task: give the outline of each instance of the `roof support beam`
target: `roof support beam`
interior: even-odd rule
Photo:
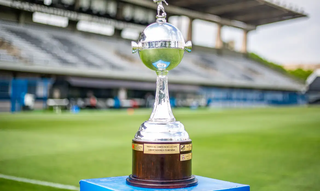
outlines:
[[[243,38],[241,52],[246,54],[248,51],[247,49],[248,45],[248,35],[249,31],[243,31]]]
[[[256,29],[256,26],[237,21],[226,19],[224,19],[218,16],[210,14],[200,12],[187,9],[181,8],[174,6],[169,6],[165,8],[168,13],[179,15],[185,15],[189,17],[190,18],[195,18],[220,24],[233,27],[250,31]],[[137,5],[148,8],[151,8],[156,10],[156,4],[151,1],[143,0],[121,0],[121,1]]]
[[[218,24],[217,29],[216,43],[215,46],[216,49],[220,49],[223,48],[222,33],[222,27],[224,27],[220,24]]]
[[[189,19],[188,30],[187,35],[187,39],[188,41],[192,41],[193,35],[193,23],[194,19],[190,18]]]
[[[239,2],[233,4],[229,4],[218,6],[212,7],[206,10],[207,11],[213,14],[221,14],[236,11],[253,7],[258,6],[263,4],[263,2],[253,0],[255,1]]]

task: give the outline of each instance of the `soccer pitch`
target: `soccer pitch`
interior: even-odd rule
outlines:
[[[314,107],[304,108],[285,108],[202,110],[193,111],[186,109],[178,109],[174,110],[175,117],[184,124],[193,142],[193,174],[234,182],[251,185],[251,191],[320,191],[320,107]],[[121,111],[84,111],[77,114],[66,113],[62,114],[42,113],[0,114],[0,174],[77,186],[80,179],[130,175],[131,171],[131,140],[142,122],[148,119],[151,110],[137,110],[131,116],[125,110]],[[0,191],[62,191],[58,189],[0,178]]]

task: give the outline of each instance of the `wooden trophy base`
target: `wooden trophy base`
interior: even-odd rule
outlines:
[[[133,175],[131,175],[126,179],[127,183],[127,184],[138,187],[151,188],[181,188],[194,186],[198,184],[197,179],[193,176],[192,175],[189,179],[179,180],[148,180],[138,179],[131,176]]]
[[[132,174],[127,179],[127,183],[133,186],[149,188],[180,188],[193,186],[197,185],[197,179],[193,176],[191,171],[192,151],[192,145],[191,141],[179,142],[151,142],[133,141],[132,146],[133,151],[132,164]]]

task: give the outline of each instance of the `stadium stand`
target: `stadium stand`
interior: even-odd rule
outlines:
[[[144,99],[154,92],[155,74],[144,66],[137,55],[131,55],[130,41],[120,37],[121,26],[137,28],[144,26],[152,21],[149,16],[145,20],[137,14],[126,11],[126,16],[133,15],[131,19],[127,19],[118,14],[114,14],[110,9],[116,5],[118,12],[130,6],[141,12],[145,11],[150,15],[154,9],[154,4],[148,1],[124,0],[111,2],[112,7],[105,10],[93,11],[98,7],[84,8],[80,1],[73,1],[75,5],[55,1],[49,6],[45,6],[42,1],[20,1],[10,0],[11,3],[0,1],[1,16],[10,21],[0,20],[0,65],[1,75],[6,77],[0,99],[4,100],[10,98],[10,79],[18,79],[26,76],[41,81],[44,77],[46,85],[50,90],[42,96],[35,95],[35,99],[43,101],[49,97],[53,97],[53,93],[56,89],[60,90],[59,97],[77,100],[82,103],[89,91],[93,93],[98,98],[97,103],[103,107],[110,105],[110,98],[115,98],[121,90],[126,89],[128,99],[135,99],[143,105]],[[248,58],[246,52],[246,43],[244,43],[242,52],[236,52],[223,47],[210,48],[194,46],[192,54],[186,54],[181,64],[169,73],[171,97],[177,98],[175,106],[191,106],[196,99],[200,105],[215,106],[262,106],[278,104],[305,104],[305,96],[301,93],[305,88],[304,84],[279,71],[270,68]],[[244,39],[246,40],[248,32],[255,29],[258,25],[307,16],[300,12],[287,9],[269,2],[257,0],[239,1],[218,1],[209,2],[205,1],[174,1],[172,6],[168,7],[168,15],[187,14],[192,20],[201,19],[244,30]],[[77,23],[81,19],[89,18],[90,22],[106,22],[114,24],[114,36],[107,36],[94,34],[77,30]],[[32,13],[38,11],[65,17],[69,19],[69,27],[61,28],[38,24],[32,21]],[[27,87],[25,91],[32,94],[37,94],[38,85],[35,81],[33,88]],[[218,16],[205,17],[207,14],[217,14]],[[270,11],[274,12],[273,16],[267,15]],[[192,26],[188,33],[188,39],[192,31]],[[205,7],[209,7],[203,12],[199,11]],[[255,19],[251,16],[255,14],[259,14]],[[15,11],[20,12],[17,18]],[[137,15],[140,19],[134,19]]]
[[[308,90],[307,89],[308,100],[310,104],[320,104],[320,69],[317,69],[309,76],[307,80]]]
[[[80,68],[86,71],[86,69],[95,70],[106,70],[112,72],[118,72],[133,73],[133,71],[139,71],[144,70],[144,66],[140,67],[135,64],[131,64],[131,60],[135,62],[139,62],[138,58],[134,55],[130,55],[130,42],[125,40],[121,41],[110,38],[104,38],[92,36],[88,38],[79,34],[70,33],[65,31],[61,32],[53,29],[48,30],[44,27],[38,26],[22,26],[0,22],[1,32],[0,37],[9,40],[23,51],[33,50],[35,51],[27,53],[34,59],[32,65],[43,65],[50,67],[62,66],[61,71],[68,68]],[[278,72],[263,66],[247,58],[239,56],[228,56],[212,54],[209,52],[199,51],[195,48],[194,54],[186,55],[181,65],[173,72],[175,76],[170,76],[172,81],[181,81],[181,77],[199,84],[210,84],[212,85],[222,83],[226,85],[236,85],[250,87],[263,87],[271,89],[280,88],[284,88],[290,90],[299,90],[303,87],[292,79]],[[45,63],[41,62],[38,63],[38,56],[41,51],[44,58],[52,58]],[[144,76],[145,72],[141,72],[140,76]],[[21,61],[22,65],[30,66]],[[151,80],[155,80],[153,75]],[[123,52],[129,52],[127,55]],[[19,57],[14,58],[19,60]]]

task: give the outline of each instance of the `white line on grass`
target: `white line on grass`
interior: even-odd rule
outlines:
[[[66,185],[62,184],[49,182],[37,180],[24,178],[12,176],[1,174],[0,173],[0,178],[16,181],[21,182],[33,184],[45,186],[50,187],[61,189],[72,190],[79,190],[79,188],[75,186],[70,185]]]

